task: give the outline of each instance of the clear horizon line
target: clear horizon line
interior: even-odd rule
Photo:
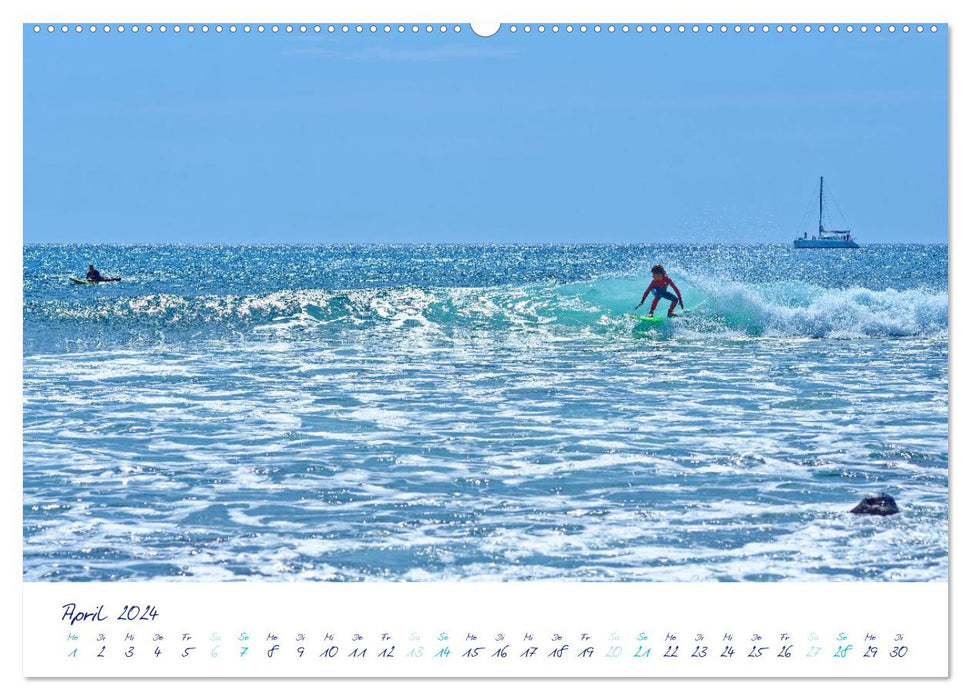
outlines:
[[[238,241],[180,241],[158,242],[76,241],[50,241],[22,243],[23,247],[36,246],[170,246],[193,247],[242,246],[426,246],[430,245],[451,246],[589,246],[650,246],[654,245],[673,246],[775,246],[792,247],[792,242],[759,241],[755,242],[736,241],[716,242],[712,241],[696,242],[655,241],[649,242],[620,241],[616,242],[590,241],[572,241],[560,242],[538,241],[500,241],[492,242],[476,240],[456,241],[405,241],[399,242],[377,241],[295,241],[273,242]],[[950,245],[949,240],[941,242],[913,241],[874,241],[862,243],[857,241],[859,247],[890,245]]]

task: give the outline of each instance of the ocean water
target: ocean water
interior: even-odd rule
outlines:
[[[781,246],[28,246],[24,248],[24,580],[516,580],[767,581],[946,580],[948,571],[948,315],[946,246],[867,246],[855,251],[798,251]],[[653,262],[663,262],[691,310],[685,317],[650,328],[626,316],[641,297]],[[902,510],[893,517],[860,517],[848,513],[866,492],[890,492]],[[72,285],[90,262],[124,281],[106,285]]]

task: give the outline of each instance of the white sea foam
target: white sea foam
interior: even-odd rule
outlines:
[[[643,276],[603,274],[569,283],[536,281],[466,286],[399,284],[358,289],[224,289],[75,293],[25,300],[24,423],[24,576],[29,580],[201,579],[336,580],[944,580],[947,575],[948,302],[943,291],[903,285],[835,286],[792,279],[757,281],[713,272],[718,266],[669,266],[691,311],[682,319],[647,329],[626,315],[645,289]],[[886,519],[861,519],[847,513],[865,492],[891,491],[903,512]]]

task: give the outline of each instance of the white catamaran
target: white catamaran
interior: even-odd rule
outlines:
[[[850,234],[850,230],[828,230],[824,228],[823,221],[824,198],[823,193],[823,177],[820,176],[818,233],[810,237],[805,231],[801,238],[795,238],[794,243],[794,248],[859,248],[859,245],[855,242]]]

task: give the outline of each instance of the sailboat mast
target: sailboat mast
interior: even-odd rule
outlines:
[[[823,205],[823,176],[820,176],[819,204],[819,232],[822,233],[823,231],[822,217]]]

